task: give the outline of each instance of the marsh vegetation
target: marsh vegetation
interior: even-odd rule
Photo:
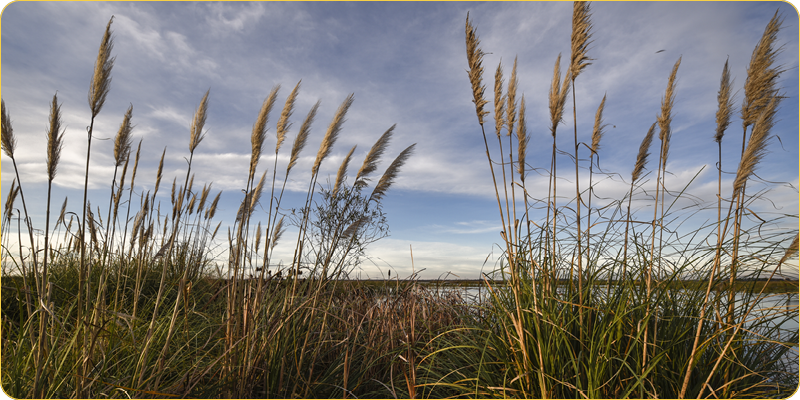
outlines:
[[[113,66],[112,18],[104,31],[90,87],[84,194],[77,211],[69,211],[66,198],[58,214],[50,212],[50,192],[63,147],[63,129],[57,95],[51,101],[47,135],[47,210],[44,222],[30,219],[14,155],[17,144],[9,108],[2,102],[2,146],[17,176],[5,196],[2,224],[2,387],[9,395],[21,398],[219,398],[416,398],[420,397],[617,398],[785,397],[797,390],[797,305],[764,306],[798,249],[797,214],[755,215],[747,206],[766,192],[748,193],[747,186],[767,149],[782,94],[778,82],[783,70],[774,64],[781,18],[776,14],[767,26],[749,65],[741,107],[742,153],[732,187],[723,187],[721,164],[717,198],[695,199],[690,209],[673,207],[692,188],[665,185],[680,58],[673,66],[656,120],[643,137],[624,197],[598,204],[593,181],[601,171],[595,160],[602,151],[604,97],[593,116],[593,132],[579,132],[574,88],[583,69],[590,68],[592,31],[590,3],[575,2],[569,65],[562,77],[560,55],[555,64],[549,95],[551,160],[529,160],[527,146],[550,146],[533,142],[526,125],[525,96],[518,97],[516,60],[506,83],[502,64],[495,69],[492,101],[487,100],[481,43],[469,15],[465,24],[467,67],[477,119],[495,192],[504,253],[495,270],[478,283],[481,296],[468,298],[455,282],[422,282],[417,274],[372,282],[352,279],[367,245],[385,236],[387,223],[380,203],[414,150],[414,144],[400,151],[379,178],[375,173],[394,133],[394,125],[377,138],[352,180],[348,175],[355,148],[351,149],[326,187],[319,170],[332,151],[355,97],[351,94],[340,105],[326,129],[310,171],[296,171],[298,159],[310,140],[319,102],[302,119],[293,140],[289,140],[300,82],[295,85],[280,108],[278,86],[267,94],[253,125],[247,182],[236,217],[225,232],[215,217],[220,195],[193,180],[193,155],[204,139],[210,91],[203,96],[189,127],[186,173],[173,178],[167,205],[157,198],[162,181],[163,155],[152,192],[134,193],[141,148],[132,144],[135,116],[133,105],[123,116],[114,145],[114,176],[105,210],[89,203],[87,192],[94,124],[110,91]],[[574,148],[567,150],[574,163],[574,188],[556,175],[556,140],[572,94]],[[721,145],[735,112],[728,61],[724,62],[718,97],[717,130],[706,135]],[[304,204],[282,204],[289,174],[307,174],[308,187]],[[260,164],[272,110],[277,107],[275,162],[267,169]],[[718,218],[688,231],[681,223],[709,207]],[[544,163],[549,188],[526,186],[526,177]],[[290,241],[295,248],[292,259],[277,259],[273,252],[278,241]],[[215,243],[226,249],[223,263],[210,252]],[[297,228],[297,236],[283,236],[289,224]],[[778,291],[797,292],[794,280]],[[588,171],[588,186],[579,178]]]

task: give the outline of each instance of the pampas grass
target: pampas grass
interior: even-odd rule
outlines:
[[[673,66],[657,117],[642,140],[636,158],[627,195],[597,210],[592,210],[594,159],[602,154],[603,112],[609,100],[604,96],[595,114],[590,149],[589,224],[584,242],[579,208],[585,203],[578,182],[580,178],[576,110],[573,114],[575,130],[576,205],[556,206],[556,132],[563,118],[564,99],[572,88],[575,111],[574,79],[588,65],[587,44],[592,35],[588,4],[574,4],[572,55],[566,77],[561,77],[560,56],[555,65],[548,98],[549,130],[554,139],[546,199],[537,200],[534,187],[525,187],[527,136],[517,134],[517,167],[512,170],[512,185],[523,190],[524,203],[508,198],[504,209],[493,164],[505,165],[503,144],[498,159],[486,148],[501,217],[500,239],[506,244],[497,274],[503,278],[503,285],[486,281],[492,299],[481,308],[487,325],[473,325],[480,338],[460,332],[450,332],[443,349],[435,348],[428,357],[450,367],[452,373],[430,366],[431,377],[419,385],[449,396],[570,398],[681,397],[699,396],[708,389],[725,396],[780,396],[797,381],[790,374],[768,372],[781,370],[796,335],[779,337],[766,326],[780,324],[783,317],[753,314],[761,295],[722,281],[717,271],[721,265],[737,259],[737,252],[749,252],[742,262],[755,274],[774,275],[787,235],[796,236],[796,229],[778,230],[772,242],[763,232],[759,244],[745,242],[735,221],[733,240],[725,240],[726,228],[713,237],[713,222],[689,233],[689,243],[675,233],[673,224],[684,224],[665,203],[667,169],[680,58]],[[758,163],[766,147],[761,142],[772,125],[769,112],[762,112],[747,150],[732,188],[740,203],[745,183]],[[476,56],[483,54],[468,18],[466,36],[470,83],[475,104],[483,97],[480,70],[474,67]],[[495,126],[515,120],[509,113],[513,103],[500,89],[502,67],[495,74]],[[660,144],[654,196],[645,187],[646,166],[658,125]],[[643,193],[655,201],[652,220],[637,218],[633,203]],[[730,76],[726,65],[719,99],[720,107],[730,108]],[[536,200],[548,204],[544,221],[528,220]],[[525,204],[523,224],[508,219],[517,204]],[[734,305],[733,293],[741,293],[745,306]],[[476,109],[485,141],[485,131],[482,110]],[[693,288],[696,281],[706,285],[706,294]],[[589,233],[597,227],[606,229],[594,238]],[[724,272],[736,277],[736,263]],[[679,198],[686,194],[686,187],[673,192]],[[518,226],[528,224],[526,236]],[[512,139],[507,153],[514,154]],[[742,331],[745,321],[753,327]],[[501,102],[509,105],[499,113]],[[723,133],[727,121],[718,128]]]
[[[345,121],[345,116],[347,112],[352,104],[355,96],[351,93],[338,108],[324,136],[312,168],[312,174],[317,175],[322,161],[329,155]]]
[[[369,197],[369,201],[380,202],[398,175],[402,167],[412,155],[416,144],[412,144],[401,152],[390,165],[383,174]]]
[[[111,73],[115,60],[111,55],[114,46],[113,33],[111,30],[111,25],[113,21],[113,15],[108,23],[99,48],[90,85],[88,100],[91,111],[92,118],[96,117],[99,113],[103,106],[110,89],[111,77]]]
[[[375,143],[368,152],[363,162],[361,167],[356,175],[355,182],[355,186],[366,186],[369,180],[369,176],[375,171],[380,160],[389,144],[396,125],[392,125]]]
[[[473,98],[479,123],[482,127],[484,122],[484,116],[489,113],[484,110],[484,106],[487,102],[484,97],[485,87],[482,82],[483,70],[482,61],[485,54],[480,48],[480,41],[477,35],[475,27],[470,23],[469,14],[467,14],[465,30],[466,34],[466,42],[468,69],[467,71],[472,88]]]
[[[227,237],[215,240],[223,222],[213,220],[223,207],[220,190],[212,200],[212,184],[195,180],[192,158],[214,120],[207,90],[188,126],[188,163],[183,185],[174,177],[170,193],[158,197],[167,149],[162,152],[156,175],[137,179],[142,144],[140,140],[131,172],[132,108],[126,112],[114,143],[114,169],[107,211],[84,201],[82,218],[64,202],[54,230],[49,225],[49,195],[42,246],[33,239],[34,226],[27,213],[16,212],[15,202],[22,194],[18,170],[7,195],[2,230],[6,239],[16,217],[19,240],[25,225],[31,236],[30,247],[19,241],[18,256],[3,242],[3,268],[20,269],[22,277],[3,276],[2,367],[3,388],[14,397],[64,398],[69,397],[390,398],[468,398],[475,397],[558,398],[695,397],[711,391],[718,396],[782,397],[796,388],[796,376],[784,372],[796,335],[778,336],[785,309],[755,310],[763,295],[751,285],[739,293],[744,299],[730,310],[731,276],[745,270],[772,276],[797,252],[797,229],[781,227],[797,215],[779,216],[753,228],[739,221],[747,185],[766,158],[780,96],[760,108],[732,189],[731,209],[727,218],[706,224],[684,237],[655,237],[657,226],[668,232],[683,221],[674,211],[648,217],[654,182],[663,208],[665,162],[659,163],[656,181],[647,181],[647,163],[657,124],[673,118],[671,110],[650,127],[641,143],[625,198],[604,199],[605,205],[592,210],[594,168],[602,154],[603,112],[614,100],[604,97],[596,111],[590,145],[589,189],[557,207],[555,155],[549,169],[539,170],[530,152],[532,129],[515,62],[506,83],[501,64],[495,73],[494,115],[498,146],[489,148],[484,126],[489,114],[484,108],[480,41],[468,16],[465,29],[469,83],[495,189],[505,247],[498,270],[487,274],[478,296],[469,300],[447,282],[424,283],[417,277],[362,282],[351,278],[372,229],[386,233],[379,207],[417,147],[409,145],[393,159],[379,179],[372,179],[400,128],[393,125],[374,141],[352,181],[347,177],[356,148],[335,148],[354,95],[348,96],[316,140],[310,130],[321,102],[313,105],[296,133],[292,130],[300,83],[288,94],[277,124],[272,183],[267,168],[258,169],[278,89],[267,96],[252,127],[247,181],[236,220],[228,221]],[[587,47],[577,41],[564,78],[557,63],[551,88],[552,118],[544,122],[554,139],[570,88],[575,102],[574,81],[588,63]],[[57,97],[52,98],[45,170],[52,185],[63,138]],[[286,230],[286,215],[298,230],[293,259],[281,259],[273,253]],[[283,204],[283,196],[288,180],[309,179],[305,204]],[[575,4],[573,37],[591,37],[588,5]],[[16,144],[7,109],[2,101],[2,146],[13,161]],[[309,140],[321,143],[306,172],[295,170]],[[316,184],[333,166],[322,165],[327,157],[343,157],[326,190]],[[551,184],[546,196],[525,173],[545,170]],[[665,266],[655,286],[647,283],[654,260]],[[589,210],[588,228],[576,227],[583,199]],[[677,80],[674,67],[664,101],[672,103]],[[291,150],[280,150],[290,134],[296,134]],[[535,214],[546,200],[546,219]],[[613,172],[601,170],[608,181],[618,179]],[[758,244],[747,238],[759,229]],[[651,249],[653,239],[664,257]],[[138,189],[155,181],[153,190]],[[669,140],[669,121],[662,137]],[[721,81],[730,79],[727,65]]]

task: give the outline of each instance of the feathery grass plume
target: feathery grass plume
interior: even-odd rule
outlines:
[[[196,204],[198,199],[198,195],[196,194],[197,193],[193,194],[188,204],[188,215],[192,215],[194,212],[194,207]],[[198,210],[199,212],[199,207]]]
[[[154,194],[157,193],[163,175],[162,174],[163,170],[164,160],[166,150],[166,146],[162,152],[162,155],[160,159],[159,164],[157,171],[156,183],[155,184],[154,190]]]
[[[384,153],[392,137],[396,124],[394,124],[378,139],[367,154],[361,167],[356,176],[355,186],[366,186],[368,180],[367,176],[374,172],[377,168],[380,158]]]
[[[517,72],[516,74],[517,66],[517,57],[515,57],[514,63],[512,69],[512,73],[508,83],[506,114],[506,120],[508,127],[508,131],[507,135],[509,136],[513,133],[515,124],[517,121],[516,98],[518,83]]]
[[[524,184],[525,172],[525,162],[527,149],[527,145],[529,140],[526,123],[525,114],[525,99],[523,94],[521,99],[519,113],[519,119],[517,127],[518,151],[518,172],[521,180]]]
[[[272,249],[274,249],[285,230],[283,226],[284,220],[284,216],[282,216],[275,226],[274,225],[272,237],[270,245]]]
[[[143,212],[139,212],[134,218],[132,229],[132,234],[129,240],[131,247],[134,245],[139,234],[140,229],[145,216]]]
[[[267,126],[270,112],[276,101],[280,85],[275,85],[263,103],[252,131],[251,138],[251,146],[252,150],[250,164],[250,178],[252,181],[261,154],[266,136]]]
[[[782,22],[777,11],[766,27],[762,36],[752,54],[744,87],[745,93],[741,113],[741,117],[745,128],[755,123],[762,109],[768,106],[771,97],[775,95],[777,91],[775,87],[778,79],[783,70],[779,67],[772,67],[780,48],[774,48]]]
[[[219,202],[222,191],[219,191],[217,195],[215,197],[210,206],[206,212],[205,219],[213,219],[214,216],[217,208],[218,202]]]
[[[407,160],[412,154],[416,143],[411,145],[402,151],[390,165],[384,173],[370,196],[369,201],[375,201],[379,202],[388,190],[402,167]]]
[[[505,123],[505,97],[503,94],[503,79],[502,64],[498,62],[498,65],[495,76],[494,104],[495,108],[495,117],[496,133],[498,137],[500,137],[502,128]]]
[[[778,96],[774,96],[760,114],[753,124],[753,129],[744,154],[741,159],[734,182],[734,197],[742,190],[746,182],[753,173],[757,165],[766,153],[766,147],[770,138],[770,131],[774,124],[774,118],[780,98]]]
[[[592,24],[590,20],[590,3],[587,1],[574,1],[571,40],[571,56],[570,71],[573,80],[577,78],[580,72],[587,66],[592,64],[586,61],[594,60],[586,55],[592,34],[591,32]]]
[[[68,203],[68,199],[66,196],[65,198],[61,208],[58,219],[57,218],[56,225],[58,225],[64,222],[65,221],[66,209]]]
[[[353,146],[347,155],[343,160],[337,173],[336,179],[334,187],[332,191],[332,196],[335,198],[344,180],[349,163],[355,150],[357,146]]]
[[[132,106],[131,104],[126,112],[115,139],[114,148],[115,166],[117,167],[121,166],[124,160],[128,158],[131,148],[131,141],[132,127],[131,123],[132,113]]]
[[[647,159],[649,155],[649,150],[654,136],[655,128],[657,123],[653,123],[649,129],[645,137],[641,143],[634,168],[632,174],[632,179],[631,184],[635,183],[640,177],[647,163]]]
[[[87,200],[87,218],[86,222],[90,230],[91,240],[95,247],[98,243],[96,227],[97,223],[94,215],[91,209],[91,202]]]
[[[0,136],[2,139],[2,146],[5,153],[12,159],[14,158],[14,152],[16,145],[16,140],[13,134],[13,129],[8,111],[5,105],[4,100],[0,100],[0,129],[2,129]]]
[[[608,124],[603,124],[603,114],[606,98],[605,94],[598,108],[596,113],[594,126],[592,135],[592,139],[591,150],[593,154],[597,154],[600,145],[600,141],[604,133],[603,130]]]
[[[127,171],[129,164],[129,157],[125,157],[124,160],[123,168],[118,189],[115,193],[112,185],[112,189],[114,216],[116,218],[118,210],[125,183],[125,179]]]
[[[110,88],[111,79],[111,71],[114,65],[115,57],[111,57],[111,53],[114,45],[111,28],[114,17],[112,16],[108,23],[98,51],[98,56],[96,61],[88,95],[88,100],[92,114],[92,118],[96,117],[103,106]]]
[[[266,171],[264,171],[260,180],[256,187],[248,193],[247,193],[240,206],[237,212],[236,221],[245,221],[251,217],[256,205],[257,205],[260,200],[266,175]]]
[[[732,83],[730,75],[728,59],[726,60],[720,82],[720,88],[718,94],[718,109],[716,116],[717,129],[714,138],[717,143],[721,143],[725,131],[729,125],[733,107],[733,100],[731,91]]]
[[[360,218],[348,226],[342,233],[342,237],[345,238],[349,238],[355,234],[358,230],[369,218],[365,216]]]
[[[312,174],[316,175],[322,162],[329,154],[337,138],[342,126],[345,121],[345,116],[354,99],[354,94],[351,93],[343,102],[337,110],[322,141],[312,170]]]
[[[139,162],[142,143],[142,142],[141,138],[140,140],[137,147],[137,151],[135,155],[135,161],[132,173],[131,180],[131,187],[134,184],[138,167]]]
[[[171,203],[173,203],[173,205],[176,201],[176,179],[178,178],[174,177],[173,182],[171,189]]]
[[[657,119],[658,124],[660,129],[659,134],[659,138],[662,142],[662,165],[666,164],[671,136],[671,127],[670,127],[672,118],[671,113],[675,98],[675,87],[677,72],[681,62],[681,58],[679,58],[673,67],[673,68],[668,80],[668,85],[663,99],[662,100],[661,111]]]
[[[202,190],[198,205],[198,213],[202,210],[204,206],[211,188],[212,184],[205,185],[204,183],[204,186]]]
[[[785,253],[781,259],[778,264],[779,266],[781,265],[788,259],[798,252],[798,250],[800,235],[796,235],[792,242],[785,252]]]
[[[47,131],[47,153],[46,158],[48,174],[48,180],[52,181],[56,174],[57,167],[63,146],[63,139],[64,131],[61,126],[62,124],[60,105],[58,104],[57,95],[54,95],[52,100],[49,119],[49,127]]]
[[[263,229],[261,225],[261,224],[260,220],[257,225],[255,239],[254,241],[255,245],[255,253],[257,254],[259,250],[261,240],[262,232]]]
[[[7,222],[10,222],[11,218],[13,214],[13,204],[18,193],[18,187],[16,184],[16,177],[12,181],[11,187],[7,196],[5,206],[5,218]]]
[[[476,112],[480,125],[483,126],[484,122],[484,116],[489,113],[484,110],[484,106],[487,102],[484,97],[485,87],[482,83],[482,77],[483,73],[482,60],[485,54],[480,48],[480,41],[476,33],[476,29],[470,22],[468,12],[466,20],[466,45],[467,59],[469,68],[468,72],[473,94],[473,102],[476,108]]]
[[[50,109],[49,122],[49,126],[47,130],[47,141],[46,162],[48,173],[45,222],[44,249],[43,265],[41,275],[41,285],[38,289],[40,301],[49,304],[50,298],[50,293],[45,293],[45,283],[50,280],[48,269],[48,258],[51,249],[49,240],[50,226],[50,214],[52,182],[56,174],[57,167],[63,145],[63,137],[64,133],[61,127],[62,122],[61,117],[60,105],[58,104],[57,93],[53,97]],[[46,323],[44,318],[40,318],[38,347],[37,358],[37,366],[34,384],[35,388],[39,387],[42,369],[44,365],[44,355],[47,350],[48,344],[44,342]]]
[[[203,129],[207,118],[208,98],[210,92],[210,88],[205,94],[200,103],[193,118],[190,129],[190,142],[189,147],[190,153],[193,153],[196,148],[205,136]]]
[[[260,201],[263,189],[265,183],[265,179],[267,171],[264,171],[261,178],[259,182],[253,191],[253,195],[251,197],[250,201],[250,205],[248,214],[248,218],[251,216],[256,206]]]
[[[287,99],[277,124],[277,131],[276,136],[277,138],[276,149],[277,154],[285,138],[287,132],[292,125],[289,119],[293,113],[296,99],[298,95],[299,89],[302,81],[299,81],[290,94]]]
[[[147,215],[149,211],[149,203],[151,198],[150,196],[150,192],[149,189],[146,195],[143,194],[144,198],[144,202],[142,207],[141,210],[145,215]]]
[[[551,133],[553,137],[555,137],[558,124],[562,121],[565,104],[570,87],[570,73],[568,73],[560,86],[561,77],[560,62],[561,54],[559,54],[555,63],[553,77],[549,94],[549,105],[551,124]]]
[[[175,201],[173,202],[172,219],[175,220],[175,219],[180,211],[181,213],[183,209],[184,198],[181,194],[183,193],[183,186],[179,186],[177,189],[178,196],[177,196]]]
[[[299,155],[305,146],[309,135],[311,126],[315,118],[318,109],[320,105],[320,101],[317,101],[312,107],[306,117],[294,141],[290,156],[290,160],[287,166],[287,176],[292,168],[297,162],[299,158]]]

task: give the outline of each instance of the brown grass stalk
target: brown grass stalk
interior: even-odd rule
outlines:
[[[345,157],[342,162],[338,170],[335,182],[334,187],[331,194],[335,198],[345,178],[349,164],[351,160],[353,154],[357,146],[354,145]]]
[[[575,80],[583,69],[590,65],[587,53],[591,35],[590,8],[589,2],[576,0],[573,4],[573,12],[571,42],[571,57],[569,74],[572,82],[574,141],[576,200],[577,249],[578,271],[579,320],[580,328],[580,341],[583,342],[583,265],[582,235],[581,222],[581,196],[579,176],[579,147],[577,135],[577,115],[575,85]]]
[[[480,48],[480,41],[476,33],[476,29],[470,22],[468,12],[465,26],[466,38],[466,47],[468,66],[469,66],[467,71],[472,88],[473,98],[473,102],[476,108],[476,114],[482,127],[484,123],[484,116],[489,113],[484,110],[484,106],[487,102],[484,97],[485,87],[482,83],[483,70],[482,61],[485,54]]]
[[[314,165],[312,169],[312,174],[316,176],[323,160],[329,155],[345,121],[345,116],[354,99],[354,95],[350,94],[339,107],[336,112],[321,143]]]
[[[80,240],[81,245],[80,254],[79,293],[77,302],[79,330],[85,328],[84,314],[88,312],[89,307],[88,296],[88,267],[86,263],[86,240],[85,240],[87,224],[88,192],[89,164],[90,160],[94,121],[103,106],[110,89],[111,73],[115,58],[110,56],[114,43],[111,28],[113,20],[113,15],[107,25],[98,52],[88,94],[88,101],[91,112],[91,119],[87,135],[87,149],[82,217]],[[86,371],[86,363],[83,363],[76,375],[75,387],[76,387],[75,397],[84,397],[84,390]],[[89,332],[85,330],[76,349],[82,349],[82,358],[87,359],[86,344],[90,341]],[[87,298],[83,298],[83,289],[86,285]]]
[[[45,290],[49,282],[48,257],[50,252],[49,235],[49,224],[52,182],[56,174],[58,164],[63,146],[63,138],[64,132],[62,128],[61,107],[58,103],[57,95],[54,95],[51,103],[49,121],[49,127],[47,131],[47,146],[46,163],[48,174],[48,182],[45,227],[45,239],[42,274],[40,280],[40,285],[37,289],[40,300],[46,304],[50,304],[49,292]],[[41,381],[46,378],[42,376],[46,355],[49,347],[45,340],[45,332],[47,321],[46,314],[42,313],[39,319],[39,333],[36,374],[34,384],[34,392],[37,396],[44,397],[46,392],[45,383]]]
[[[366,156],[363,163],[356,176],[354,186],[366,186],[369,180],[368,176],[372,174],[377,168],[379,162],[389,144],[395,128],[396,124],[390,127],[375,143],[369,151]]]
[[[603,123],[603,114],[607,95],[604,96],[595,114],[595,121],[593,126],[592,139],[590,150],[589,183],[589,193],[587,201],[587,233],[586,235],[587,259],[591,259],[587,249],[591,249],[590,243],[591,233],[591,215],[592,211],[591,207],[593,190],[593,168],[595,155],[597,155],[600,148],[600,142],[604,134],[604,130],[607,125]]]
[[[386,170],[376,185],[370,196],[369,201],[373,201],[380,202],[380,201],[393,183],[403,165],[413,153],[416,144],[412,144],[402,151],[394,160]]]

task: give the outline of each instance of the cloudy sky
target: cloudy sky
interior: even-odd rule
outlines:
[[[468,279],[493,268],[501,238],[494,191],[465,68],[464,22],[468,11],[481,38],[488,81],[500,61],[508,78],[514,58],[518,57],[519,91],[526,96],[531,168],[548,167],[552,139],[548,130],[547,96],[555,60],[561,52],[563,69],[569,56],[572,4],[567,2],[427,2],[423,3],[203,2],[14,2],[2,12],[2,96],[9,111],[18,140],[16,158],[35,223],[44,226],[45,160],[45,130],[51,97],[57,92],[66,128],[64,151],[54,185],[54,209],[68,196],[68,209],[80,214],[89,112],[86,96],[102,32],[112,15],[115,38],[113,80],[106,104],[96,121],[91,160],[90,199],[104,207],[113,173],[113,140],[127,106],[133,105],[134,141],[142,140],[142,155],[134,194],[153,189],[159,157],[166,146],[164,183],[185,175],[190,120],[205,91],[210,90],[207,135],[194,154],[195,184],[213,182],[213,188],[224,191],[218,217],[230,225],[243,194],[250,155],[250,132],[262,102],[274,85],[282,85],[265,149],[274,149],[274,124],[283,101],[297,82],[302,81],[289,141],[293,139],[306,113],[318,99],[322,103],[304,157],[292,173],[285,208],[300,207],[316,149],[338,105],[352,92],[356,98],[334,150],[323,165],[321,182],[333,176],[350,147],[358,144],[349,174],[354,175],[372,144],[390,125],[397,124],[393,141],[377,173],[381,173],[402,149],[416,142],[416,150],[383,202],[392,236],[372,245],[361,276],[379,277],[391,267],[401,276],[411,273],[411,247],[416,270],[425,269],[422,277],[437,277],[449,272]],[[609,174],[597,178],[595,205],[626,193],[640,141],[656,117],[672,66],[680,58],[667,186],[680,189],[699,173],[688,192],[708,202],[716,202],[716,144],[713,140],[720,74],[727,58],[731,64],[737,113],[723,142],[725,183],[730,188],[741,147],[739,112],[750,54],[776,10],[784,22],[777,41],[783,46],[777,61],[785,70],[780,80],[784,96],[768,155],[757,171],[759,180],[773,184],[752,184],[771,191],[751,207],[760,212],[798,215],[798,12],[784,2],[600,2],[592,4],[593,42],[588,53],[593,60],[576,82],[579,140],[588,143],[596,107],[607,94],[604,118],[607,125],[600,155],[600,167]],[[560,185],[574,188],[574,173],[568,155],[558,157]],[[559,149],[572,151],[571,105],[557,141]],[[547,179],[531,170],[528,190],[546,196]],[[11,161],[2,155],[3,198],[14,176]],[[272,167],[272,151],[265,150],[259,172]],[[279,158],[279,172],[287,159]]]

